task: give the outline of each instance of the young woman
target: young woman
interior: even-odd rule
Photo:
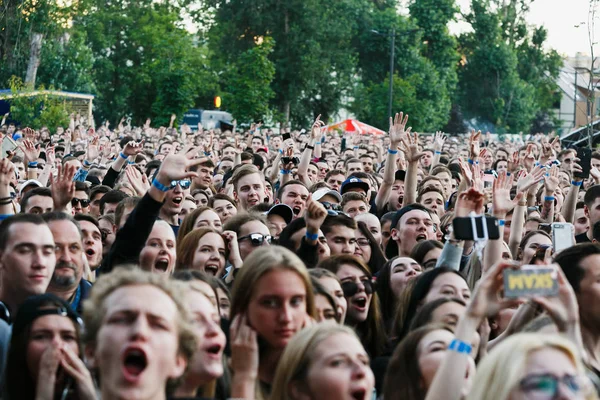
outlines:
[[[96,399],[96,392],[91,375],[81,358],[83,355],[80,346],[81,320],[65,301],[51,294],[29,297],[20,307],[14,322],[7,361],[5,382],[7,398],[11,400],[24,399],[47,399],[60,398],[86,400]]]
[[[195,229],[204,227],[208,227],[220,232],[222,229],[222,224],[220,219],[214,210],[209,207],[203,206],[195,209],[185,216],[180,226],[177,237],[178,244],[180,243],[187,234]]]
[[[317,279],[322,286],[327,289],[330,295],[332,296],[336,303],[337,318],[336,318],[339,323],[344,323],[347,311],[348,304],[343,291],[339,278],[333,272],[320,268],[314,268],[309,270],[311,277]]]
[[[385,331],[381,314],[378,295],[374,292],[373,279],[368,267],[361,259],[348,255],[338,255],[329,258],[320,263],[318,267],[331,271],[340,279],[345,296],[348,303],[348,310],[346,315],[345,324],[355,329],[369,355],[374,358],[382,352],[386,341]]]
[[[225,224],[227,220],[231,217],[236,215],[238,211],[237,209],[236,202],[230,197],[224,194],[217,194],[210,198],[208,205],[216,212],[220,219],[222,224]]]
[[[317,315],[316,320],[318,322],[323,322],[328,321],[339,322],[338,317],[338,313],[336,312],[337,306],[333,297],[325,287],[315,278],[311,276],[311,281],[315,297],[315,306]]]
[[[187,269],[200,271],[212,276],[219,278],[223,275],[228,254],[227,248],[224,240],[221,234],[211,228],[200,228],[192,231],[185,236],[178,245],[178,252],[176,270]]]
[[[373,374],[369,366],[369,357],[362,346],[355,333],[350,329],[341,325],[328,323],[314,325],[302,331],[290,341],[281,359],[274,381],[272,399],[285,400],[335,400],[350,399],[369,400],[373,398],[374,379]]]
[[[387,261],[379,244],[376,240],[366,224],[361,221],[357,221],[357,229],[355,230],[356,242],[355,251],[354,255],[362,259],[369,267],[370,271],[375,275]]]
[[[432,269],[436,266],[437,261],[441,255],[443,247],[442,243],[436,240],[426,240],[418,243],[413,249],[411,253],[411,258],[415,260],[422,268],[425,271]]]
[[[238,368],[234,362],[233,370],[234,380],[241,375],[248,376],[240,397],[263,399],[268,398],[280,358],[285,348],[294,335],[306,326],[315,316],[315,301],[308,271],[300,259],[291,251],[279,246],[260,247],[247,257],[233,284],[231,313],[232,323],[232,345],[249,337],[256,336],[258,341],[258,363],[256,374],[252,373],[252,368],[245,363]],[[237,355],[234,347],[232,357],[243,356],[243,353]],[[245,354],[252,353],[246,349]],[[258,376],[258,383],[254,380]]]
[[[546,232],[537,230],[539,231],[531,231],[524,235],[519,245],[518,254],[518,258],[524,266],[525,265],[530,264],[538,249],[545,247],[552,247],[552,239]]]
[[[172,227],[166,222],[158,219],[154,224],[151,232],[146,241],[145,245],[142,249],[139,255],[139,262],[142,269],[149,272],[164,274],[171,274],[175,266],[176,260],[176,239]]]

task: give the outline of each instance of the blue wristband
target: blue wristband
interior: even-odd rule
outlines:
[[[30,162],[28,163],[28,167],[35,168],[37,168],[38,162],[36,161],[32,162]]]
[[[398,153],[398,150],[396,150],[388,149],[388,153],[391,154],[393,154],[394,155]]]
[[[448,348],[448,350],[454,351],[460,353],[467,354],[471,354],[472,350],[472,346],[469,344],[465,342],[461,341],[457,339],[454,339],[451,343]]]
[[[312,234],[311,234],[307,231],[305,235],[307,239],[313,241],[313,240],[317,240],[319,236],[318,233]]]
[[[505,220],[503,219],[498,219],[498,226],[501,227],[505,226]]]
[[[136,163],[133,161],[128,161],[128,165],[133,165]]]
[[[122,152],[120,152],[119,155],[121,158],[126,159],[129,157]]]
[[[474,163],[472,159],[468,159],[468,163],[471,164],[473,164]]]
[[[84,159],[83,164],[85,167],[90,167],[92,165],[89,161],[85,160]]]
[[[360,146],[354,146],[353,149],[355,149],[355,150],[360,148],[358,147]]]
[[[574,181],[573,181],[570,183],[574,186],[582,186],[583,182],[584,181],[578,181],[580,182]]]
[[[210,156],[213,154],[209,152],[204,152],[204,155],[206,156]]]
[[[280,172],[283,176],[284,175],[290,174],[290,171],[288,170],[281,169]]]
[[[171,188],[170,186],[166,186],[162,184],[155,178],[152,182],[152,185],[162,192],[166,192],[170,190]]]
[[[436,156],[437,155],[440,155],[442,153],[439,151],[435,151]]]
[[[544,201],[554,201],[555,199],[555,197],[553,196],[545,196]]]
[[[279,149],[279,153],[282,154],[283,154],[283,150],[281,149]]]

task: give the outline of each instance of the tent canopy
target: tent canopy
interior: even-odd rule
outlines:
[[[326,131],[331,131],[336,130],[346,132],[352,132],[365,135],[381,135],[386,133],[379,129],[354,119],[346,119],[346,120],[330,125],[326,126]]]

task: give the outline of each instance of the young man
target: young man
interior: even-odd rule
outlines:
[[[345,175],[343,171],[334,169],[334,170],[329,171],[326,175],[324,180],[333,190],[340,191],[342,184],[343,183],[345,179]]]
[[[587,190],[584,197],[584,212],[589,221],[589,227],[587,231],[576,236],[575,238],[577,243],[582,243],[591,242],[593,237],[593,227],[596,222],[600,220],[600,185],[594,185]]]
[[[21,199],[20,203],[20,207],[21,213],[35,214],[42,214],[47,212],[51,212],[53,208],[53,201],[51,191],[51,189],[47,188],[36,188],[27,192]]]
[[[321,229],[327,240],[331,255],[336,255],[343,254],[354,255],[356,244],[355,230],[358,228],[356,222],[351,218],[342,214],[337,215],[329,215],[326,217]]]
[[[397,255],[408,257],[417,243],[423,240],[435,240],[436,236],[434,230],[434,225],[429,210],[420,204],[410,204],[397,211],[391,223],[391,238],[387,244],[385,251],[387,259],[389,259]]]
[[[90,215],[82,214],[77,214],[73,217],[79,224],[82,234],[83,250],[89,266],[92,272],[96,270],[101,264],[104,251],[103,248],[102,235],[98,221]]]
[[[303,183],[297,180],[291,180],[281,186],[278,192],[276,202],[279,204],[286,204],[293,210],[294,218],[303,217],[305,212],[307,200],[309,196],[309,190]]]
[[[360,193],[354,192],[346,192],[342,197],[342,201],[341,205],[343,212],[353,218],[360,214],[368,213],[370,208],[365,196]]]
[[[426,188],[423,188],[419,193],[417,197],[417,203],[421,204],[431,211],[435,213],[441,218],[445,211],[445,200],[444,193],[440,190],[434,187],[430,187]]]
[[[85,303],[84,310],[85,332],[84,341],[86,358],[91,368],[99,372],[101,398],[106,399],[139,399],[166,400],[167,383],[182,376],[196,348],[194,332],[189,324],[190,316],[184,297],[185,290],[179,283],[167,280],[159,275],[144,272],[137,269],[120,269],[99,279],[89,300]]]
[[[233,190],[234,198],[238,205],[238,209],[245,211],[258,204],[263,202],[266,194],[263,177],[262,175],[256,166],[249,164],[238,167],[233,173],[231,179],[233,186]]]
[[[88,214],[90,211],[90,203],[89,199],[90,191],[89,187],[83,182],[75,181],[75,189],[74,196],[71,201],[72,208],[73,214]]]

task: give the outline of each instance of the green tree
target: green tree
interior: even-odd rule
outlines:
[[[25,86],[20,78],[14,77],[10,80],[11,90],[13,97],[10,101],[10,108],[11,118],[19,122],[23,126],[27,126],[36,129],[46,126],[53,132],[58,126],[66,126],[69,122],[68,112],[64,103],[61,98],[46,94],[40,94],[32,95],[33,89]],[[43,91],[45,87],[42,86],[37,89]]]

